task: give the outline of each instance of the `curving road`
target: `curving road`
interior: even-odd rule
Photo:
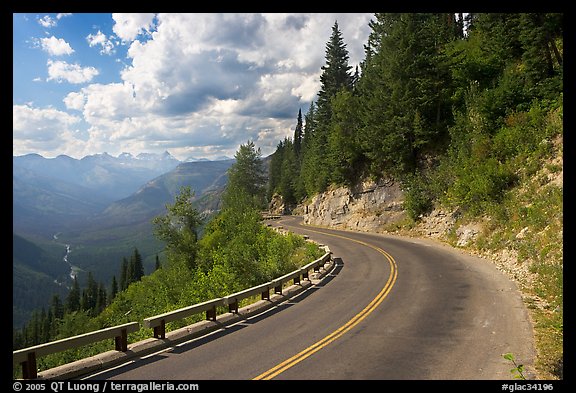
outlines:
[[[341,379],[431,380],[511,379],[511,364],[501,356],[510,351],[530,370],[534,357],[532,326],[516,286],[501,273],[491,263],[430,241],[348,231],[340,231],[302,226],[299,218],[289,217],[277,224],[329,246],[337,263],[335,268],[322,283],[309,289],[297,297],[263,314],[203,337],[91,377],[95,379],[156,380],[293,379],[306,380]]]

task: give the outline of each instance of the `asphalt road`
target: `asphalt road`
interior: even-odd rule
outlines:
[[[516,286],[488,261],[470,256],[432,241],[347,231],[339,231],[301,226],[301,219],[289,217],[277,224],[329,246],[337,263],[334,269],[323,282],[268,312],[211,334],[90,377],[95,379],[130,380],[222,380],[277,379],[320,380],[330,379],[351,380],[383,379],[388,380],[468,380],[511,379],[511,364],[501,356],[509,351],[530,370],[534,357],[532,326]]]

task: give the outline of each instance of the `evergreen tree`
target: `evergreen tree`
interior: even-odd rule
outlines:
[[[65,310],[63,305],[58,294],[53,294],[50,306],[50,310],[52,314],[54,319],[62,319],[64,315]]]
[[[66,306],[65,308],[68,313],[80,310],[81,306],[80,301],[81,303],[81,294],[79,284],[76,275],[74,278],[72,287],[67,297],[66,302]]]
[[[40,327],[39,332],[40,330],[40,341],[43,343],[49,342],[50,340],[51,322],[51,314],[46,312],[45,308],[43,307],[40,314],[40,320],[39,318]]]
[[[331,182],[337,184],[351,186],[357,183],[362,176],[364,163],[364,157],[361,151],[358,139],[359,118],[358,120],[359,106],[358,98],[352,92],[343,89],[331,100],[333,114],[330,126],[331,130],[328,141],[328,161],[330,162],[331,174]]]
[[[83,290],[81,304],[81,310],[88,311],[93,313],[96,309],[96,305],[98,296],[98,285],[96,281],[95,281],[91,272],[88,273],[86,288]]]
[[[119,287],[116,278],[115,274],[112,278],[110,294],[108,298],[109,298],[110,302],[115,298],[119,290]]]
[[[321,67],[322,72],[320,77],[321,87],[318,96],[317,104],[318,108],[318,121],[322,123],[329,123],[331,116],[331,100],[341,88],[351,89],[353,84],[353,79],[350,73],[351,66],[348,64],[349,56],[343,38],[336,21],[332,28],[332,33],[330,39],[326,45],[325,58],[326,64]]]
[[[315,105],[314,101],[311,101],[308,111],[304,117],[305,122],[303,131],[301,148],[302,152],[302,155],[305,155],[312,141],[315,128],[316,128]]]
[[[306,175],[303,181],[307,194],[311,195],[325,190],[331,181],[332,171],[332,162],[329,157],[330,124],[332,117],[332,100],[339,91],[343,90],[350,91],[353,86],[353,78],[350,72],[351,67],[348,63],[349,58],[347,50],[336,20],[332,28],[332,34],[326,46],[325,56],[326,64],[321,67],[322,72],[320,78],[321,85],[314,115],[315,127],[313,135],[307,146],[308,161],[305,166]]]
[[[126,287],[128,288],[130,284],[134,282],[135,272],[135,268],[134,259],[132,255],[127,261],[126,278]]]
[[[128,261],[125,256],[123,257],[120,274],[120,280],[119,287],[120,291],[123,291],[128,287],[129,283]]]
[[[528,87],[536,89],[535,94],[540,95],[539,86],[543,81],[560,73],[563,62],[563,58],[556,44],[556,40],[562,36],[562,26],[563,18],[562,14],[527,13],[520,15],[518,31],[519,35],[518,39],[522,47],[522,60],[525,65],[528,78]],[[554,91],[557,91],[557,86],[554,86]]]
[[[235,155],[236,162],[228,169],[228,182],[223,197],[223,206],[235,206],[240,202],[241,204],[245,203],[237,198],[241,197],[246,197],[250,200],[249,204],[253,207],[260,210],[265,208],[266,194],[266,178],[262,162],[260,148],[257,149],[252,141],[249,141],[245,144],[241,145]]]
[[[446,43],[456,39],[453,16],[445,14],[376,14],[376,20],[370,23],[372,30],[366,50],[371,56],[361,77],[362,113],[362,130],[360,138],[364,152],[371,162],[371,173],[378,177],[387,172],[398,175],[414,172],[420,153],[446,142],[448,124],[452,123],[451,108],[452,87],[450,71],[442,49]]]
[[[271,159],[269,169],[268,189],[267,196],[267,200],[271,200],[274,194],[279,192],[279,185],[281,181],[281,169],[285,150],[284,141],[280,141],[277,145],[275,152],[271,155]]]
[[[175,203],[166,205],[167,215],[155,217],[153,220],[155,235],[159,239],[166,242],[166,250],[170,258],[178,258],[184,260],[188,267],[191,269],[195,268],[197,260],[196,259],[198,248],[197,242],[198,238],[198,229],[202,222],[199,212],[193,207],[192,202],[193,195],[190,186],[184,186],[180,188],[180,192],[175,198]]]
[[[302,145],[303,131],[303,126],[301,109],[299,109],[298,113],[297,122],[296,129],[295,127],[293,142],[294,148],[294,152],[298,161],[300,160],[301,154]]]
[[[316,191],[316,163],[314,159],[315,132],[316,126],[316,114],[315,116],[316,109],[314,101],[312,101],[308,111],[305,116],[305,121],[302,145],[302,161],[300,169],[300,176],[304,195],[312,196]]]
[[[132,269],[130,269],[132,272],[132,277],[131,282],[134,282],[142,280],[141,279],[144,275],[144,269],[143,264],[142,257],[137,248],[135,248],[130,263],[132,265]]]
[[[291,206],[295,205],[297,201],[296,194],[296,180],[298,177],[298,170],[296,152],[293,143],[289,138],[285,138],[284,143],[284,148],[281,167],[281,173],[279,186],[279,191],[283,198],[283,200],[286,206]]]
[[[104,287],[103,283],[99,283],[98,285],[97,294],[93,315],[97,315],[102,312],[102,310],[106,307],[107,303],[107,298],[105,286]]]

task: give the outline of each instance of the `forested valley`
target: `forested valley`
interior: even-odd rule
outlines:
[[[167,246],[152,275],[139,275],[138,250],[124,262],[118,274],[124,278],[105,285],[88,280],[90,285],[83,290],[75,286],[65,300],[55,296],[49,310],[40,310],[24,328],[14,332],[13,349],[133,321],[253,286],[277,276],[319,256],[318,250],[296,235],[280,235],[261,224],[260,212],[275,195],[281,196],[285,204],[293,207],[334,186],[352,186],[365,179],[393,178],[401,183],[406,196],[404,206],[413,224],[437,205],[456,207],[469,217],[491,216],[496,223],[530,224],[549,237],[546,242],[562,245],[562,229],[550,215],[562,212],[562,187],[547,187],[535,201],[526,202],[528,192],[518,193],[518,187],[530,183],[563,138],[563,14],[490,14],[413,13],[409,14],[374,14],[362,64],[355,68],[349,65],[345,40],[336,21],[327,42],[317,98],[308,108],[295,108],[295,134],[280,141],[267,169],[263,168],[260,152],[251,141],[240,147],[230,173],[220,212],[205,225],[203,235],[199,237],[200,217],[189,201],[192,190],[184,187],[165,215],[153,219],[156,236]],[[550,333],[543,336],[541,344],[554,347],[542,368],[555,377],[562,377],[563,291],[562,250],[525,247],[519,255],[535,259],[534,270],[543,277],[538,290],[556,312],[546,312],[540,321]],[[44,369],[101,351],[104,343],[39,359],[39,367]],[[132,334],[131,341],[151,336],[149,332],[142,331]],[[192,321],[186,320],[168,327],[172,330]],[[504,231],[499,241],[506,242],[510,234]],[[549,171],[557,172],[562,169],[550,164]]]

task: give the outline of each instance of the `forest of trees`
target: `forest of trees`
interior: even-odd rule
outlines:
[[[286,204],[293,206],[333,185],[353,186],[361,180],[391,177],[401,182],[407,193],[405,207],[413,219],[429,210],[435,200],[443,198],[459,204],[464,209],[479,212],[484,201],[497,200],[505,189],[515,183],[515,174],[505,162],[518,152],[504,143],[506,120],[511,113],[534,110],[546,112],[562,106],[563,56],[563,14],[474,14],[426,13],[391,14],[376,14],[370,24],[371,32],[365,47],[365,58],[354,72],[348,62],[348,51],[336,21],[325,51],[326,62],[320,75],[321,89],[305,115],[299,110],[294,135],[280,142],[271,160],[268,196],[279,193]],[[515,145],[524,146],[540,142],[547,135],[525,135],[521,139],[505,141]]]
[[[56,294],[52,296],[48,310],[43,308],[34,312],[29,322],[20,329],[13,330],[13,348],[22,348],[35,345],[53,340],[59,337],[61,322],[80,312],[90,317],[94,317],[101,313],[105,307],[112,303],[118,292],[126,290],[130,284],[141,280],[144,275],[143,261],[140,253],[136,247],[128,260],[124,257],[120,266],[119,283],[114,274],[108,289],[102,282],[96,282],[91,272],[88,272],[85,287],[81,289],[77,276],[73,278],[72,285],[64,301]],[[160,268],[159,256],[156,256],[156,269]]]

